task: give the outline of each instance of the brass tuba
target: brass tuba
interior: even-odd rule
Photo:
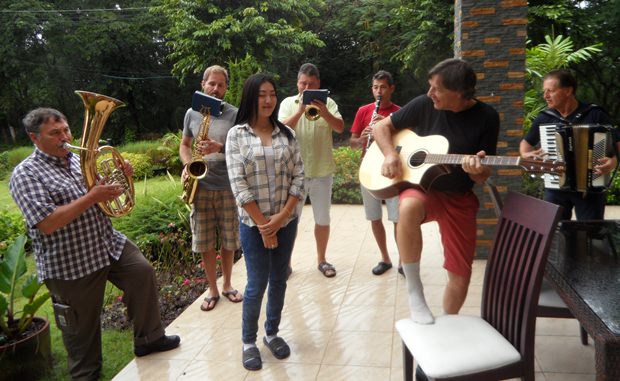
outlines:
[[[96,93],[78,90],[74,92],[82,99],[85,109],[85,115],[82,138],[80,146],[74,146],[67,143],[63,145],[66,149],[75,149],[81,151],[80,158],[82,172],[88,191],[99,183],[101,179],[106,178],[108,184],[121,184],[124,188],[123,193],[113,200],[97,203],[101,210],[110,217],[120,217],[129,214],[135,205],[135,192],[132,178],[125,175],[123,170],[124,160],[118,151],[110,146],[99,146],[99,139],[105,124],[110,114],[116,109],[124,106],[124,103],[114,98]],[[99,155],[108,152],[112,157],[102,161],[97,169],[97,159]]]

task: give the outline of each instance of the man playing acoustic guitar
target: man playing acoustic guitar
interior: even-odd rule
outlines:
[[[499,115],[492,107],[474,98],[476,79],[475,71],[464,61],[459,59],[448,59],[439,63],[429,71],[428,80],[430,87],[426,95],[416,97],[398,111],[377,123],[373,130],[373,136],[385,158],[381,170],[382,175],[391,179],[403,176],[403,164],[391,137],[398,130],[408,128],[420,136],[442,135],[449,141],[449,154],[465,154],[460,166],[453,165],[450,173],[437,178],[426,192],[413,188],[405,189],[400,193],[399,220],[397,228],[397,243],[406,278],[411,318],[415,322],[422,324],[434,324],[434,317],[426,303],[420,276],[420,263],[422,248],[421,224],[431,221],[437,221],[444,249],[444,267],[448,273],[448,279],[443,298],[443,312],[447,314],[457,314],[466,298],[471,275],[476,239],[476,217],[479,205],[478,200],[472,190],[474,183],[483,183],[491,174],[491,168],[480,163],[485,154],[495,154],[499,128]]]

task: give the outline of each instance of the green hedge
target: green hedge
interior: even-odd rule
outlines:
[[[336,171],[334,175],[334,179],[332,197],[332,202],[336,204],[361,204],[362,200],[358,175],[361,158],[361,151],[345,146],[337,148],[333,151],[336,165]]]
[[[18,235],[26,234],[26,225],[21,213],[4,210],[0,210],[0,255],[4,254],[9,244],[13,242]]]

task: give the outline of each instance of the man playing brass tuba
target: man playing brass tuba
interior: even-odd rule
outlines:
[[[238,108],[224,102],[220,116],[210,115],[207,139],[192,144],[199,136],[204,117],[201,113],[189,108],[185,115],[183,135],[179,150],[182,163],[186,164],[193,160],[192,149],[198,150],[207,164],[208,170],[206,176],[200,180],[191,206],[192,250],[201,254],[204,268],[209,286],[209,295],[200,306],[203,311],[210,311],[215,307],[220,298],[217,285],[216,262],[218,238],[221,255],[223,278],[222,295],[236,303],[242,301],[242,294],[231,286],[231,277],[234,252],[240,248],[239,229],[239,220],[236,206],[229,182],[224,152],[224,146],[227,134],[234,124]],[[225,68],[215,65],[205,70],[201,84],[203,93],[222,100],[228,88],[228,74]]]
[[[28,113],[23,121],[26,132],[36,147],[33,153],[19,164],[13,171],[10,182],[11,195],[24,215],[33,244],[38,278],[46,284],[54,302],[54,310],[68,355],[69,369],[72,379],[94,380],[99,378],[102,366],[100,318],[106,284],[108,280],[124,292],[123,299],[134,327],[134,355],[141,356],[158,351],[166,351],[177,347],[181,339],[177,336],[166,336],[160,316],[157,285],[154,270],[135,244],[113,228],[110,219],[96,204],[113,200],[123,193],[123,185],[98,182],[92,188],[87,189],[80,165],[80,157],[65,149],[65,143],[71,142],[72,137],[66,117],[56,109],[38,108]],[[132,171],[128,164],[122,164],[124,172],[130,177]]]

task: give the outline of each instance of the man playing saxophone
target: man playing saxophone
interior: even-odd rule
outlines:
[[[242,301],[242,294],[232,287],[231,278],[234,252],[240,248],[239,229],[239,221],[235,202],[229,182],[224,152],[224,147],[227,134],[234,124],[238,108],[224,102],[220,116],[211,115],[208,127],[208,138],[193,144],[195,138],[201,135],[201,126],[205,116],[189,107],[185,115],[183,135],[179,150],[181,160],[185,165],[193,160],[193,148],[197,150],[206,162],[208,170],[206,176],[199,181],[190,216],[192,232],[192,250],[201,254],[204,268],[209,286],[209,294],[200,306],[203,311],[210,311],[215,307],[220,298],[218,289],[216,268],[217,256],[216,248],[219,240],[223,276],[222,295],[235,303]],[[228,88],[228,72],[222,66],[214,65],[205,70],[201,84],[202,91],[206,94],[219,99],[223,99]],[[183,176],[187,176],[184,170]]]
[[[56,109],[38,108],[28,113],[23,120],[26,132],[35,146],[34,152],[15,167],[10,180],[10,193],[24,215],[33,244],[38,278],[46,284],[54,302],[54,310],[68,355],[69,372],[73,380],[98,380],[102,366],[100,317],[103,304],[106,281],[110,282],[123,291],[123,299],[134,328],[134,352],[136,356],[143,356],[156,351],[166,351],[177,347],[181,339],[177,336],[166,336],[160,316],[155,271],[134,243],[113,228],[110,219],[96,204],[113,200],[123,193],[123,186],[100,181],[88,191],[80,165],[80,157],[68,151],[65,144],[71,142],[72,137],[66,117]],[[125,162],[122,166],[126,176],[131,176],[133,169]]]

